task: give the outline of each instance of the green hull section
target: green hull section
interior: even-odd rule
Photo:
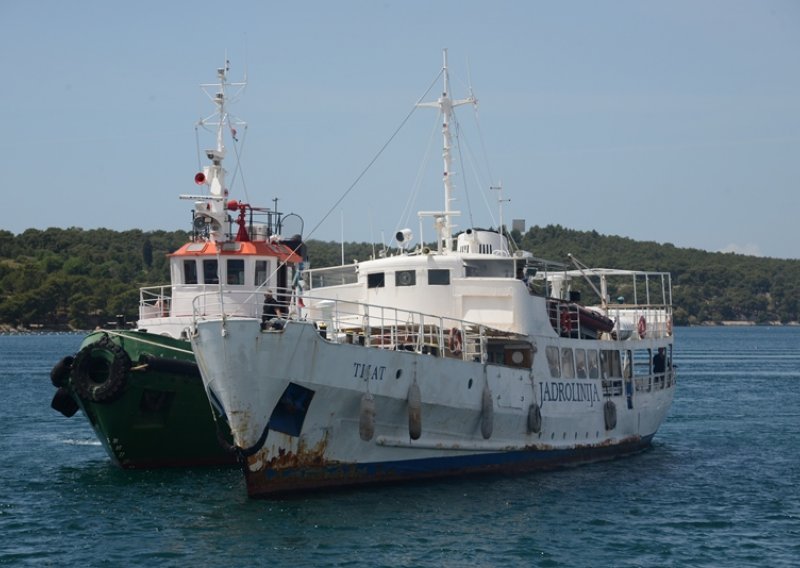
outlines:
[[[231,435],[224,420],[217,420],[206,396],[189,342],[137,331],[109,331],[95,331],[86,337],[74,359],[53,369],[52,378],[63,398],[65,391],[87,416],[97,436],[114,462],[125,469],[233,465],[237,463],[235,454],[231,452]],[[70,415],[58,406],[54,398],[53,407],[65,414]]]

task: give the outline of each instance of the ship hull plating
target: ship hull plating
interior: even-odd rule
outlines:
[[[260,497],[309,489],[477,474],[526,472],[599,461],[645,451],[667,413],[674,394],[674,376],[669,371],[660,383],[649,383],[648,390],[622,378],[618,390],[602,378],[552,378],[545,357],[536,354],[528,369],[382,347],[331,341],[311,323],[290,321],[282,330],[261,330],[257,322],[245,319],[199,321],[193,339],[208,396],[220,406],[230,424],[236,446],[240,449],[249,496]],[[619,348],[619,341],[594,341],[595,348]],[[534,338],[542,352],[551,338]],[[419,408],[415,408],[413,391],[419,391]],[[586,347],[586,341],[574,340],[574,346]],[[570,345],[571,340],[560,339],[558,345]],[[613,420],[609,420],[609,404],[613,409]]]

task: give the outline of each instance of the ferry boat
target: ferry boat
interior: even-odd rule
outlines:
[[[245,82],[228,82],[228,62],[217,71],[217,82],[201,86],[215,106],[215,112],[197,125],[215,135],[215,146],[203,153],[208,162],[194,178],[201,192],[180,197],[193,202],[191,239],[170,256],[171,284],[140,289],[139,316],[135,329],[98,329],[85,336],[77,353],[62,358],[51,371],[51,380],[57,389],[51,406],[68,417],[82,410],[113,462],[124,468],[154,468],[236,464],[236,454],[232,452],[230,432],[224,424],[215,420],[202,383],[188,335],[192,319],[193,299],[203,293],[206,301],[197,308],[207,315],[230,313],[259,318],[262,311],[250,299],[263,296],[266,289],[287,289],[302,261],[302,220],[294,214],[284,216],[274,208],[257,207],[229,198],[224,162],[228,145],[237,143],[236,129],[246,125],[229,114],[228,105],[245,88]],[[290,225],[301,230],[286,240],[280,233]],[[287,303],[291,298],[277,296],[275,301]]]
[[[573,257],[558,264],[515,249],[505,232],[470,228],[455,234],[451,159],[453,108],[475,102],[475,98],[451,99],[445,50],[442,96],[430,104],[442,114],[444,209],[419,212],[420,220],[433,221],[436,245],[426,246],[422,236],[415,246],[410,229],[396,232],[397,251],[353,264],[304,272],[303,308],[274,328],[263,328],[257,317],[240,313],[206,314],[198,297],[190,335],[207,394],[229,426],[242,463],[249,497],[262,497],[321,488],[484,473],[530,471],[613,458],[646,450],[669,410],[676,386],[673,349],[670,273],[588,267]]]

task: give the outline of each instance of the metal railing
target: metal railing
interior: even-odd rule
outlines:
[[[593,313],[603,314],[614,322],[613,329],[601,331],[607,333],[618,339],[650,339],[671,337],[672,333],[672,306],[661,304],[644,305],[624,304],[614,304],[603,310],[597,311],[573,302],[548,297],[548,313],[551,324],[557,334],[567,337],[582,337],[588,333],[600,335],[596,326],[584,323],[582,316]]]
[[[486,361],[487,337],[495,333],[500,337],[508,337],[508,334],[489,328],[478,323],[387,306],[303,295],[301,306],[291,297],[291,290],[277,290],[276,297],[292,298],[282,306],[283,316],[267,320],[262,317],[263,295],[249,292],[226,291],[224,295],[209,293],[198,295],[193,302],[193,323],[211,317],[262,319],[265,331],[282,329],[287,320],[314,321],[321,336],[329,342],[354,344],[374,348],[412,351],[443,357],[451,357],[474,361]]]

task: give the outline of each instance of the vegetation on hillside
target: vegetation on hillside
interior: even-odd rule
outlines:
[[[186,242],[189,235],[183,231],[126,231],[67,229],[50,228],[45,230],[30,229],[18,235],[0,230],[0,324],[16,326],[68,327],[86,329],[112,321],[121,313],[131,322],[138,316],[139,287],[163,284],[169,281],[168,254]],[[672,272],[675,322],[680,325],[722,321],[789,322],[798,320],[798,300],[800,296],[800,261],[761,258],[728,253],[715,253],[623,238],[567,229],[557,225],[531,228],[526,234],[511,233],[519,248],[533,252],[535,256],[565,262],[569,252],[590,266],[629,268]],[[342,257],[341,243],[309,241],[308,254],[314,267],[338,265]],[[345,243],[344,262],[368,259],[375,249],[369,243]]]

